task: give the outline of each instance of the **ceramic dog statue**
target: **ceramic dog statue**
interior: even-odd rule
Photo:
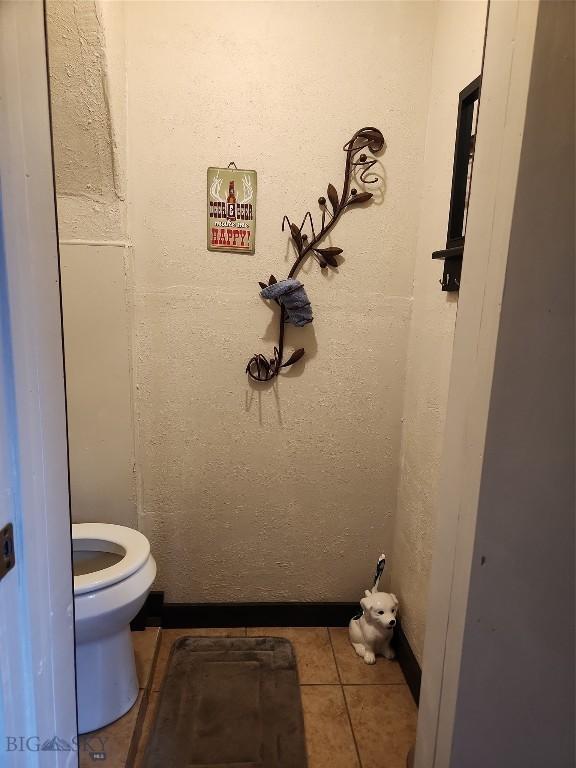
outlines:
[[[372,591],[366,590],[365,595],[360,602],[363,611],[362,615],[351,620],[349,626],[349,632],[350,640],[357,654],[368,664],[374,664],[376,660],[376,655],[381,655],[388,659],[393,659],[395,655],[391,645],[399,602],[393,593],[377,592],[375,586]]]

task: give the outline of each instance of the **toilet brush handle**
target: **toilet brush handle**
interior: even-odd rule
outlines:
[[[375,575],[372,588],[372,592],[377,592],[380,580],[385,567],[386,561],[386,557],[383,552],[379,557],[377,562]]]

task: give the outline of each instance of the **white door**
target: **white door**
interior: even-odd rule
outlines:
[[[71,768],[77,766],[73,604],[67,449],[58,261],[49,122],[48,86],[46,71],[43,5],[39,0],[0,1],[0,489],[0,530],[8,523],[13,525],[15,564],[0,580],[0,768]],[[0,575],[8,553],[0,550]]]
[[[574,571],[574,3],[510,0],[490,4],[473,179],[451,375],[420,703],[416,768],[573,768],[574,762]]]

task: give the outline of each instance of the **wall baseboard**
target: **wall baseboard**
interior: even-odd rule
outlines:
[[[194,604],[164,603],[162,614],[162,626],[167,628],[186,627],[288,627],[347,626],[351,617],[359,611],[357,603],[325,603],[261,602],[263,603]]]
[[[148,627],[158,627],[162,626],[162,614],[164,603],[164,591],[151,591],[147,597],[146,601],[137,615],[132,621],[130,626],[132,630],[142,630]]]
[[[145,604],[131,626],[135,630],[143,629],[147,626],[159,626],[163,628],[238,627],[344,627],[348,625],[350,618],[359,612],[359,603],[333,602],[297,603],[293,602],[251,603],[165,603],[163,592],[151,592]],[[416,704],[419,700],[421,676],[421,669],[399,622],[394,633],[396,654],[406,680]]]
[[[399,619],[394,635],[395,640],[394,645],[397,658],[416,705],[420,704],[419,703],[422,673],[420,665],[406,637],[401,624],[401,619]]]

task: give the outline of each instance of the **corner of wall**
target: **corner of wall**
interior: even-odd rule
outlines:
[[[437,5],[435,40],[430,72],[431,77],[417,247],[407,357],[394,536],[390,580],[394,591],[400,599],[405,634],[418,660],[422,661],[427,605],[427,593],[435,528],[440,461],[456,314],[457,300],[440,291],[438,265],[430,259],[432,251],[442,246],[446,236],[458,97],[459,91],[480,73],[487,6],[486,0],[474,0],[466,3],[441,2]]]

